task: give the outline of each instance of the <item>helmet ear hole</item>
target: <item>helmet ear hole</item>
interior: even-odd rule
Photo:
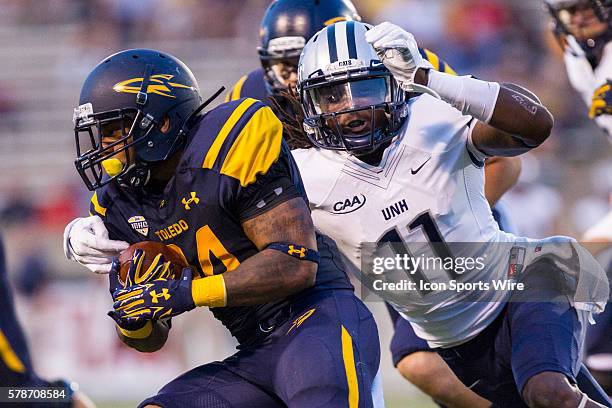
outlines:
[[[168,115],[164,115],[164,116],[159,126],[159,131],[164,134],[167,134],[171,128],[171,126],[170,119]]]

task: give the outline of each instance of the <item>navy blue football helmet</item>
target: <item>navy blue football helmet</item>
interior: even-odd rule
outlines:
[[[200,109],[202,102],[197,81],[188,67],[175,57],[159,51],[147,49],[131,49],[114,54],[106,58],[94,68],[85,81],[80,94],[79,105],[74,111],[73,119],[77,151],[76,168],[89,190],[94,190],[114,179],[123,187],[142,187],[149,181],[151,165],[169,158],[184,144],[190,120]]]
[[[306,42],[320,30],[325,27],[339,21],[360,21],[361,19],[351,1],[347,0],[275,0],[267,9],[261,23],[260,32],[260,46],[258,50],[262,66],[265,72],[266,85],[270,93],[278,93],[287,89],[288,85],[287,80],[289,75],[296,73],[300,54]]]

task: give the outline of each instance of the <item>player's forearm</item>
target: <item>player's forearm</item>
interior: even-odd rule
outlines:
[[[520,158],[512,157],[492,157],[486,161],[485,170],[485,196],[491,207],[495,205],[502,195],[516,184],[521,171],[521,162]]]
[[[474,145],[489,156],[516,156],[538,146],[546,140],[550,134],[554,121],[550,113],[537,99],[532,93],[516,85],[483,81],[466,76],[458,77],[435,71],[419,70],[414,79],[421,84],[427,84],[430,88],[438,93],[442,99],[464,113],[480,120],[472,133]]]
[[[554,122],[553,116],[544,106],[514,89],[510,89],[507,85],[501,85],[496,104],[491,118],[488,124],[492,127],[509,134],[513,137],[519,139],[525,144],[531,147],[535,147],[541,144],[547,139],[551,132]]]
[[[314,285],[317,267],[314,262],[302,261],[275,250],[268,249],[261,252],[245,261],[235,270],[224,274],[228,306],[248,305],[264,303],[289,296]]]
[[[149,321],[145,327],[146,329],[142,330],[137,334],[127,332],[116,326],[117,334],[124,344],[141,352],[154,352],[162,348],[167,340],[170,328],[169,322],[161,320],[159,321]]]

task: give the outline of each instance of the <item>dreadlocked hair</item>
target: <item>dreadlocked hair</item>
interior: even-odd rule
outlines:
[[[283,126],[283,136],[288,145],[291,150],[300,149],[306,149],[314,147],[313,143],[309,139],[303,127],[303,123],[305,116],[303,109],[300,102],[299,96],[293,88],[289,87],[288,89],[281,92],[270,97],[273,107],[273,109],[282,120]]]

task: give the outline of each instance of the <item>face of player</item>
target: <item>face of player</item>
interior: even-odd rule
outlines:
[[[608,28],[608,24],[600,20],[595,13],[590,4],[587,0],[579,0],[572,5],[559,10],[558,14],[560,19],[566,26],[574,37],[579,40],[586,40],[590,38],[594,38],[604,33]]]
[[[325,87],[313,88],[311,95],[315,109],[318,114],[326,114],[335,113],[334,117],[327,117],[327,125],[330,129],[334,129],[335,125],[332,121],[336,120],[345,136],[362,135],[372,132],[372,125],[376,128],[386,125],[387,118],[384,110],[380,108],[371,109],[375,106],[379,106],[385,102],[389,102],[391,98],[386,78],[374,78],[365,80],[335,84]]]
[[[126,150],[125,146],[133,142],[132,136],[124,140],[125,136],[129,134],[133,121],[118,120],[102,124],[100,128],[101,136],[101,141],[103,149],[108,149],[108,153],[112,152],[116,152],[113,156],[103,162],[103,166],[105,170],[110,176],[124,168],[134,163],[136,155],[134,146],[130,146]],[[167,132],[170,128],[170,124],[167,117],[163,123],[160,129],[163,133]],[[120,163],[120,166],[116,163],[117,159]]]
[[[134,147],[132,146],[125,150],[126,145],[132,142],[132,137],[129,138],[124,141],[119,141],[123,138],[130,132],[131,123],[126,123],[123,121],[114,121],[100,125],[100,131],[102,139],[102,149],[108,149],[108,153],[113,152],[117,152],[109,159],[115,159],[120,161],[124,168],[133,163],[128,163],[128,157],[130,162],[134,160]],[[109,161],[105,160],[106,165],[104,167],[106,171],[110,176],[114,175],[112,170],[108,166]],[[121,126],[125,126],[123,130]]]
[[[274,78],[282,87],[287,88],[291,87],[294,89],[296,88],[298,79],[297,70],[299,58],[288,58],[282,59],[273,60],[270,66],[271,74]]]

